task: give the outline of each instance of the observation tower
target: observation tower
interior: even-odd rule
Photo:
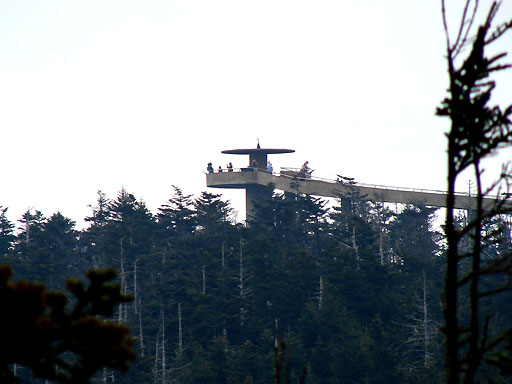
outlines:
[[[263,201],[264,197],[263,190],[270,184],[274,183],[274,179],[280,174],[275,174],[267,170],[268,155],[291,153],[296,152],[292,149],[272,148],[261,148],[258,142],[257,148],[243,149],[222,150],[222,154],[241,155],[249,155],[249,160],[246,167],[230,169],[223,169],[223,172],[211,173],[207,173],[207,187],[245,189],[246,193],[246,217],[249,218],[254,214],[255,205]]]

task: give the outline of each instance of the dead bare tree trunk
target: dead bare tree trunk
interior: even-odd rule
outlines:
[[[137,277],[137,258],[135,258],[134,265],[134,270],[133,275],[134,273],[133,282],[134,302],[134,313],[137,314],[138,312],[138,296]]]
[[[423,351],[424,353],[423,366],[426,367],[428,366],[432,358],[430,351],[433,337],[432,331],[431,322],[428,311],[427,295],[426,278],[425,271],[424,268],[422,272],[423,286],[422,288],[423,292],[422,302],[423,318]]]
[[[319,279],[319,291],[318,306],[318,310],[320,310],[322,309],[323,299],[324,289],[324,285],[323,276],[321,275]]]
[[[385,259],[383,243],[383,232],[382,228],[379,228],[379,251],[380,261],[380,265],[384,265],[385,263]]]
[[[120,262],[121,284],[121,289],[123,294],[126,295],[127,291],[127,283],[125,267],[124,262],[124,255],[123,238],[121,238],[120,241]],[[126,318],[126,312],[125,308],[126,304],[124,303],[120,303],[119,306],[119,310],[118,321],[123,322]]]
[[[166,360],[166,349],[165,347],[166,343],[165,336],[166,338],[165,327],[165,314],[163,305],[163,301],[161,299],[161,359],[160,363],[161,377],[161,383],[164,384],[166,383],[166,375],[167,371]]]
[[[239,264],[239,272],[238,283],[239,293],[240,307],[239,311],[240,325],[243,326],[245,321],[245,314],[246,310],[244,307],[245,294],[246,292],[244,285],[244,275],[243,252],[243,248],[242,239],[240,239],[240,243]]]
[[[144,337],[143,330],[142,315],[141,302],[141,298],[139,294],[138,298],[139,304],[138,302],[139,308],[138,312],[139,328],[139,344],[141,357],[144,357],[145,353]]]
[[[358,271],[359,269],[359,264],[360,258],[358,245],[356,239],[356,229],[354,225],[352,228],[352,247],[354,251],[355,255],[356,262],[358,263],[357,266]]]
[[[418,299],[417,312],[408,316],[408,320],[405,326],[410,332],[405,344],[406,350],[403,356],[405,362],[404,367],[408,372],[416,371],[417,372],[425,372],[432,364],[436,356],[437,347],[435,343],[435,338],[437,334],[439,325],[431,319],[428,308],[428,291],[426,281],[426,274],[424,269],[422,272],[422,286],[420,296]]]
[[[204,264],[202,267],[202,294],[205,295],[206,291],[206,277],[205,270],[206,266]]]
[[[226,296],[226,292],[225,275],[225,241],[223,241],[221,249],[221,270],[222,290],[222,294],[223,300]],[[227,340],[227,336],[226,321],[224,314],[223,317],[223,336],[225,340]]]
[[[182,315],[182,310],[181,303],[178,303],[178,355],[181,355],[183,352],[183,334]]]

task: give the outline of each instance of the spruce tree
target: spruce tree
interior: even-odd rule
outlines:
[[[6,213],[9,208],[0,206],[0,257],[4,257],[8,255],[12,249],[16,238],[14,232],[14,226],[7,217]]]

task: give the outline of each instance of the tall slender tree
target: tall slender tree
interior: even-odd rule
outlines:
[[[511,66],[499,62],[507,53],[501,53],[490,57],[485,53],[488,47],[512,28],[512,19],[494,28],[493,23],[502,2],[493,2],[484,22],[474,32],[473,28],[478,7],[478,1],[466,0],[454,40],[449,33],[445,4],[442,0],[442,10],[445,29],[449,80],[448,96],[437,110],[438,115],[447,117],[452,121],[448,135],[448,191],[445,230],[447,239],[446,272],[444,296],[444,312],[445,324],[443,329],[446,339],[446,381],[450,384],[475,382],[486,353],[502,342],[503,336],[491,337],[489,330],[490,314],[481,313],[481,301],[508,288],[512,279],[488,289],[482,288],[482,280],[488,275],[510,274],[512,270],[512,257],[508,255],[489,261],[482,259],[482,246],[486,241],[483,226],[491,217],[508,211],[503,200],[497,200],[490,206],[484,204],[484,197],[492,191],[503,192],[498,188],[504,186],[509,193],[509,168],[504,168],[500,178],[489,187],[485,187],[482,181],[483,161],[501,149],[512,144],[512,105],[503,110],[498,106],[490,106],[491,93],[496,84],[489,76]],[[468,225],[460,229],[455,224],[455,189],[458,178],[465,169],[473,169],[476,186],[476,203]],[[465,291],[468,296],[468,320],[464,322],[460,304],[461,296]],[[466,232],[471,235],[471,248],[466,252],[461,252],[460,243]],[[471,46],[469,54],[461,60],[461,56],[470,42]]]
[[[100,190],[97,193],[97,199],[96,206],[89,206],[92,210],[91,216],[86,217],[85,220],[90,226],[81,232],[80,239],[80,245],[83,256],[88,259],[93,268],[101,268],[105,266],[107,253],[109,248],[108,239],[108,225],[111,220],[110,200],[107,198],[105,193]]]

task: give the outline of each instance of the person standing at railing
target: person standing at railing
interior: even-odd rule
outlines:
[[[231,162],[227,164],[227,171],[229,172],[233,172],[233,166]]]
[[[273,167],[270,161],[268,161],[267,164],[267,172],[272,173],[273,173]]]
[[[306,176],[310,174],[310,168],[308,166],[309,161],[306,161],[302,166],[299,172],[299,177],[305,178]]]

